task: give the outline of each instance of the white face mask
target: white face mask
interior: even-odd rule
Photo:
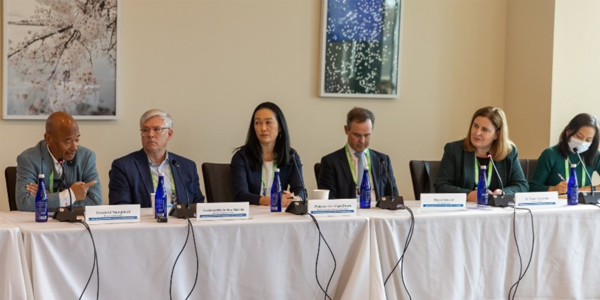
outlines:
[[[571,137],[569,142],[568,143],[569,147],[571,152],[576,153],[572,150],[575,148],[577,148],[579,154],[583,153],[588,150],[591,145],[591,143],[587,142],[585,142],[574,137]]]

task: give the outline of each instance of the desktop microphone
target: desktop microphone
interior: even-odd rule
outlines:
[[[59,157],[58,162],[61,167],[62,171],[61,179],[61,183],[65,185],[68,193],[70,202],[68,207],[58,207],[55,211],[53,218],[61,222],[78,222],[77,216],[83,216],[84,211],[82,207],[78,209],[77,208],[73,209],[73,204],[71,192],[68,185],[66,181],[66,171],[64,165],[65,160]],[[53,182],[49,184],[54,184]]]
[[[173,216],[177,218],[184,218],[182,219],[192,218],[196,217],[196,204],[191,204],[191,203],[187,189],[184,183],[183,178],[180,171],[180,165],[175,158],[171,162],[173,166],[175,166],[176,171],[178,174],[184,190],[186,197],[186,204],[184,205],[178,203],[171,208],[169,215]]]
[[[497,177],[499,181],[501,189],[501,195],[497,195],[495,194],[490,196],[489,199],[489,204],[490,206],[499,207],[508,207],[511,203],[511,201],[514,205],[514,195],[506,195],[504,192],[504,186],[501,178],[493,160],[491,153],[488,151],[486,154],[491,163]]]
[[[573,152],[577,154],[579,160],[586,175],[590,182],[590,187],[591,191],[589,194],[586,192],[579,192],[578,197],[578,202],[584,204],[600,204],[600,195],[593,192],[595,188],[592,183],[592,179],[585,166],[585,164],[582,159],[578,151],[578,147],[574,147]]]
[[[386,161],[382,158],[380,158],[380,162],[383,166],[387,177],[390,183],[390,196],[383,196],[378,199],[376,206],[382,209],[395,210],[404,209],[404,200],[402,196],[394,196],[394,183],[391,178],[387,165]]]
[[[300,179],[303,191],[304,191],[304,199],[301,201],[292,201],[287,207],[285,212],[297,215],[302,215],[308,213],[307,203],[307,199],[308,195],[303,179],[302,175],[300,172],[298,164],[296,158],[296,153],[294,149],[290,149],[290,153],[292,157],[294,163],[294,167]]]

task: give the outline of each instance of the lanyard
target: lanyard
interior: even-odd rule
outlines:
[[[358,189],[359,183],[357,183],[357,179],[358,177],[357,172],[354,167],[354,163],[352,159],[352,156],[349,149],[348,144],[346,144],[345,149],[349,165],[353,178],[354,182]],[[372,168],[370,156],[370,151],[366,148],[365,152],[367,160],[368,169],[369,177],[373,178],[372,177]]]
[[[175,199],[176,193],[176,188],[174,182],[173,176],[172,169],[170,171],[171,189],[171,200]],[[152,177],[154,191],[156,191],[157,185],[157,178],[154,177],[151,170],[151,179]],[[158,170],[157,171],[157,173],[160,173]],[[183,178],[180,179],[183,180]]]
[[[262,196],[267,196],[267,191],[266,180],[264,172],[261,171],[261,182],[263,194]],[[271,174],[275,174],[274,173],[277,168],[277,163],[274,159],[273,161],[273,167],[272,169],[273,173]],[[270,178],[273,180],[274,180],[274,175]]]
[[[52,167],[52,172],[50,173],[49,182],[49,192],[51,193],[55,192],[53,191],[54,189],[54,167]]]
[[[478,185],[479,177],[479,169],[478,167],[479,163],[476,156],[475,157],[475,185]],[[493,158],[489,158],[490,160],[490,162],[488,163],[488,167],[487,186],[485,187],[489,187],[491,179],[492,171],[492,164],[491,159]]]
[[[568,182],[570,174],[570,160],[567,158],[565,161],[565,165],[566,181]],[[582,178],[580,187],[584,187],[586,183],[585,171],[583,168],[587,168],[586,167],[583,163],[582,165],[582,175],[581,176]]]

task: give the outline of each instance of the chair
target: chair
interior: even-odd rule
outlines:
[[[537,159],[529,159],[528,166],[529,170],[527,175],[527,179],[529,182],[532,178],[534,173],[535,173],[535,169],[537,165]]]
[[[315,163],[314,167],[314,171],[317,182],[318,182],[319,175],[320,173],[321,163]]]
[[[520,157],[519,162],[520,164],[523,172],[526,179],[527,180],[529,180],[530,176],[529,174],[530,174],[529,160],[527,159],[521,159]]]
[[[206,197],[207,197],[207,202],[234,202],[235,198],[232,181],[230,164],[214,163],[202,163],[202,171],[204,180]]]
[[[439,169],[440,161],[430,161],[410,160],[409,165],[415,198],[416,200],[420,200],[420,193],[431,193],[435,192],[434,185],[435,179],[437,175]]]
[[[5,177],[8,196],[9,206],[10,211],[14,211],[18,210],[16,203],[16,175],[17,168],[14,166],[10,166],[5,169]]]

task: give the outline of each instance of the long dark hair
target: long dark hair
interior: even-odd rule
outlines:
[[[595,161],[598,154],[599,142],[599,128],[597,119],[595,116],[585,113],[581,113],[573,118],[564,129],[560,135],[559,142],[558,144],[560,153],[566,158],[572,151],[568,144],[569,139],[576,134],[582,127],[587,126],[594,128],[595,132],[590,148],[585,152],[581,154],[581,155],[587,166],[591,166],[596,168]],[[568,130],[570,133],[566,134]]]
[[[259,170],[262,166],[263,162],[262,157],[262,149],[254,128],[254,118],[257,111],[261,109],[268,109],[274,112],[279,128],[279,132],[277,136],[274,151],[274,159],[278,165],[285,165],[289,163],[291,159],[290,150],[290,139],[286,119],[281,109],[275,104],[271,102],[263,102],[256,107],[252,114],[248,130],[246,141],[244,145],[235,150],[244,150],[250,162],[250,167],[254,170]]]

